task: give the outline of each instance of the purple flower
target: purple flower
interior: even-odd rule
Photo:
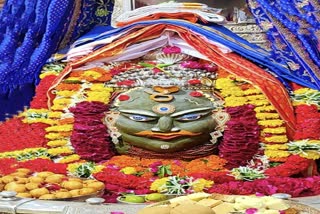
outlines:
[[[186,184],[187,182],[187,181],[183,179],[179,181],[179,184]]]

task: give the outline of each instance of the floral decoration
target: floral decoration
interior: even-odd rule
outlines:
[[[71,108],[70,110],[74,115],[75,120],[73,130],[71,137],[72,146],[73,146],[76,152],[81,158],[97,162],[110,159],[114,155],[108,133],[106,132],[106,128],[102,121],[104,116],[104,112],[108,110],[107,106],[103,103],[94,101],[95,102],[83,102],[79,103],[76,107]]]
[[[228,161],[227,168],[232,168],[242,166],[247,164],[258,151],[259,147],[259,127],[255,116],[254,105],[242,105],[244,106],[233,107],[229,107],[225,110],[230,114],[231,118],[226,124],[223,140],[219,146],[219,155],[224,158]]]
[[[166,54],[170,54],[181,53],[181,49],[179,47],[175,46],[167,46],[163,48],[162,51],[162,52]]]

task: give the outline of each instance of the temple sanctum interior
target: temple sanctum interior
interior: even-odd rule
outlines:
[[[27,214],[237,214],[320,214],[320,2],[315,0],[217,0],[213,1],[119,0],[0,0],[0,213]]]

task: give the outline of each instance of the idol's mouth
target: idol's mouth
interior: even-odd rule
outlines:
[[[155,138],[165,140],[169,140],[174,139],[180,137],[190,137],[199,135],[203,134],[201,132],[195,133],[184,130],[182,130],[178,132],[163,133],[159,132],[147,131],[142,131],[134,134],[137,136],[139,136],[149,138]]]

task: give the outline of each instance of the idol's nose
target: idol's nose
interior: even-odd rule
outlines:
[[[151,131],[158,132],[176,132],[181,130],[177,127],[175,127],[173,121],[174,123],[173,118],[172,118],[168,116],[164,116],[159,119],[157,125],[156,123],[155,127],[151,128]]]

